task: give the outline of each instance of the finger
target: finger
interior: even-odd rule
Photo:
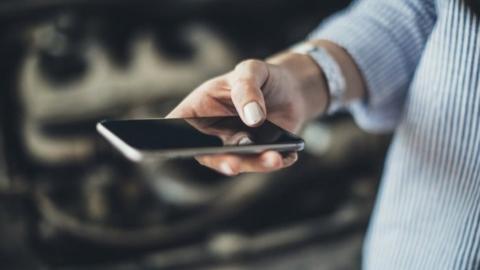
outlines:
[[[194,117],[195,114],[192,109],[186,106],[179,106],[175,108],[169,113],[169,114],[164,117],[166,118],[185,118]]]
[[[228,176],[233,176],[239,174],[241,170],[241,167],[237,165],[240,164],[238,157],[231,155],[207,155],[203,156],[198,156],[194,158],[202,165],[208,167],[217,171],[218,172]]]
[[[236,175],[240,173],[251,172],[261,172],[265,173],[281,169],[292,165],[296,160],[296,153],[283,158],[278,152],[272,151],[268,151],[259,155],[232,155],[228,154],[224,155],[213,155],[196,157],[200,164],[211,168],[223,174],[230,176]]]
[[[190,94],[171,111],[165,118],[185,118],[194,117],[196,116],[195,109],[195,104],[192,104],[192,100],[191,95],[193,94]]]
[[[231,105],[230,83],[227,80],[227,75],[223,75],[205,82],[195,89],[178,104],[165,118],[186,118],[207,116],[230,115],[236,114]]]
[[[254,143],[247,132],[243,131],[238,131],[238,132],[231,134],[226,135],[228,136],[224,136],[223,141],[224,145],[250,145]]]
[[[232,101],[243,122],[249,126],[259,126],[266,118],[267,112],[264,97],[261,88],[267,79],[268,77],[268,68],[266,63],[258,60],[246,60],[237,65],[230,78],[231,94]]]

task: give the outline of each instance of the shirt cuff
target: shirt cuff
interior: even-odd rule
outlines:
[[[407,73],[401,65],[393,69],[390,61],[385,61],[385,55],[391,55],[384,46],[374,43],[382,38],[375,38],[377,32],[373,29],[370,30],[355,19],[333,18],[326,22],[316,31],[310,35],[310,39],[321,39],[328,40],[338,45],[346,50],[354,60],[362,74],[366,84],[368,99],[361,101],[354,102],[348,105],[344,108],[352,114],[357,124],[362,128],[370,132],[377,133],[383,133],[393,131],[400,120],[403,108],[406,92],[404,82],[409,79],[404,77]]]

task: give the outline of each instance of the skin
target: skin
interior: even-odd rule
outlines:
[[[259,60],[245,60],[238,64],[232,71],[207,81],[191,92],[173,111],[168,114],[167,118],[179,118],[206,116],[239,115],[246,125],[257,126],[267,119],[292,132],[297,133],[309,121],[325,113],[328,107],[329,99],[328,88],[323,72],[315,62],[309,56],[288,52],[282,52],[263,61]],[[292,153],[286,156],[274,151],[268,151],[258,155],[236,155],[226,154],[195,157],[199,163],[225,174],[231,176],[247,172],[269,172],[285,168],[293,164],[297,159],[297,153]],[[346,101],[367,98],[364,80],[354,61],[344,49],[333,43],[323,40],[310,42],[326,49],[338,63],[346,79],[347,85]],[[244,112],[244,106],[252,102],[256,102],[260,108],[259,121],[252,124]]]

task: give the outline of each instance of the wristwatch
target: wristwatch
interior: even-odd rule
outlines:
[[[326,49],[307,43],[301,43],[292,47],[290,51],[296,53],[310,56],[322,70],[326,78],[329,94],[329,104],[327,110],[327,114],[332,114],[346,107],[346,80],[340,67],[337,62]]]

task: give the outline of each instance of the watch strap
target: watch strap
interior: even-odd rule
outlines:
[[[331,55],[327,50],[321,47],[318,47],[308,43],[302,43],[293,47],[291,51],[300,54],[309,55],[321,69],[326,79],[330,98],[329,105],[327,109],[327,114],[332,114],[342,109],[346,106],[345,102],[346,88],[346,80],[340,67],[336,60]]]

